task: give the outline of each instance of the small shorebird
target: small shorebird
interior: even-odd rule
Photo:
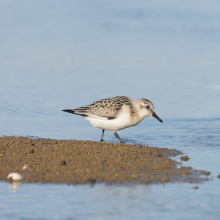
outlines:
[[[132,100],[132,99],[126,96],[118,96],[99,100],[89,105],[81,107],[74,109],[69,109],[61,110],[66,112],[83,116],[89,123],[95,127],[102,129],[101,141],[103,141],[104,131],[109,130],[114,131],[114,135],[119,139],[121,143],[124,143],[117,133],[116,131],[120,130],[136,125],[142,121],[145,117],[149,116],[153,116],[161,122],[163,122],[156,114],[154,111],[153,103],[145,98],[141,98],[136,100]]]

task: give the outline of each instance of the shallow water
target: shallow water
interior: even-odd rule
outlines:
[[[7,182],[0,182],[0,219],[38,220],[57,219],[207,219],[219,219],[220,211],[220,181],[217,177],[220,172],[220,120],[219,116],[220,108],[220,66],[219,62],[220,52],[220,18],[219,13],[220,3],[216,1],[150,1],[104,1],[97,0],[87,1],[43,1],[1,1],[0,14],[1,35],[0,40],[0,135],[8,135],[35,136],[43,138],[97,140],[101,138],[101,130],[93,128],[83,118],[62,112],[62,109],[73,108],[88,104],[99,99],[124,94],[133,98],[148,98],[154,103],[155,111],[164,122],[163,124],[151,117],[146,118],[137,126],[118,132],[121,138],[128,143],[139,143],[162,147],[174,148],[182,151],[190,157],[189,161],[182,164],[197,169],[203,169],[211,172],[210,181],[198,184],[176,183],[172,184],[143,186],[144,185],[110,186],[102,184],[77,186],[48,184],[22,184],[15,189],[10,187]],[[104,139],[109,142],[118,142],[112,132],[106,131]],[[180,161],[179,155],[176,160]]]
[[[0,215],[1,219],[31,219],[35,220],[42,219],[126,219],[196,219],[218,219],[220,214],[220,179],[216,178],[219,173],[220,161],[219,156],[220,150],[219,146],[220,138],[217,134],[220,130],[220,120],[217,119],[209,120],[167,120],[166,123],[157,125],[157,121],[151,121],[149,125],[140,125],[135,128],[124,130],[121,135],[127,143],[141,143],[181,150],[190,157],[190,161],[181,163],[186,166],[191,166],[196,169],[203,169],[211,172],[210,181],[198,184],[178,183],[173,183],[144,186],[145,185],[113,185],[97,184],[93,186],[84,185],[42,184],[29,184],[23,183],[17,188],[12,188],[7,182],[0,182],[0,193],[1,197],[0,210]],[[117,140],[110,131],[106,136],[107,141],[117,142]],[[79,129],[76,133],[80,135],[83,130],[83,126],[78,125]],[[90,137],[90,132],[89,128],[81,137],[85,136]],[[174,159],[180,162],[180,155]],[[100,132],[94,134],[99,138]],[[195,185],[200,188],[194,189]]]

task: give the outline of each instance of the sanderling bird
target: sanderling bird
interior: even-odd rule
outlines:
[[[150,100],[143,98],[138,99],[134,100],[126,96],[118,96],[99,100],[89,105],[88,105],[74,109],[69,109],[61,110],[66,112],[79,115],[84,117],[89,123],[95,127],[102,129],[101,141],[103,141],[104,131],[107,130],[114,131],[114,135],[119,139],[121,143],[124,143],[117,133],[116,131],[124,129],[129,127],[134,126],[141,122],[145,117],[149,116],[153,116],[161,122],[164,122],[155,114],[153,104]]]

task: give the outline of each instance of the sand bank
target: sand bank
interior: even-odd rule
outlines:
[[[70,140],[38,139],[23,137],[6,136],[8,137],[0,137],[0,179],[5,181],[8,174],[12,172],[18,172],[23,176],[23,180],[29,182],[44,182],[67,183],[78,184],[104,182],[109,184],[114,183],[126,184],[127,183],[141,183],[143,184],[173,182],[177,181],[194,183],[197,182],[207,180],[208,172],[195,170],[190,167],[185,167],[169,157],[181,155],[181,152],[174,149],[161,148],[141,145],[121,144],[90,141]]]

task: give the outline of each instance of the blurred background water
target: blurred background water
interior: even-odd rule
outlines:
[[[220,61],[220,2],[213,0],[169,1],[124,1],[77,0],[17,1],[0,1],[0,124],[0,136],[9,135],[36,136],[42,138],[100,140],[101,130],[92,127],[83,118],[62,112],[62,109],[73,108],[89,104],[99,99],[119,95],[125,95],[134,99],[141,98],[148,98],[154,103],[155,111],[164,122],[163,125],[151,117],[145,119],[139,125],[119,132],[120,137],[128,143],[140,143],[181,150],[191,158],[182,164],[195,168],[211,171],[211,181],[199,185],[199,190],[192,189],[194,185],[178,183],[162,185],[140,186],[107,186],[99,183],[93,187],[87,186],[73,186],[46,184],[22,184],[16,189],[11,189],[6,182],[0,182],[0,219],[160,219],[219,219],[220,211],[220,180],[216,177],[220,172],[220,115]],[[106,131],[105,140],[109,142],[118,142],[113,133]]]

